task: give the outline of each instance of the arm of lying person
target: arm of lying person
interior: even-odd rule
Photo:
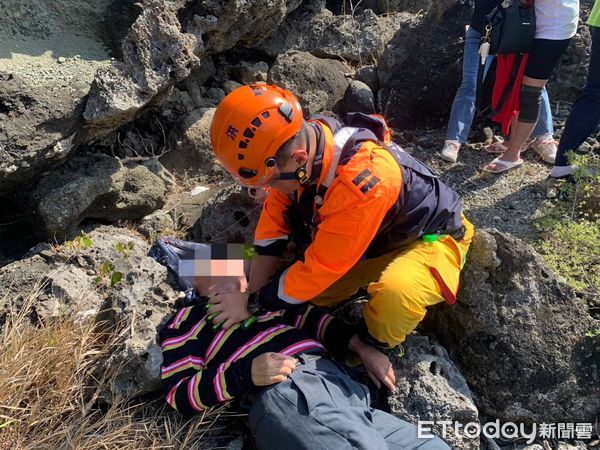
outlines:
[[[216,405],[230,400],[256,387],[266,386],[283,381],[294,371],[297,362],[295,358],[281,354],[268,352],[254,357],[246,357],[230,364],[222,364],[209,366],[193,375],[183,379],[171,389],[167,396],[167,402],[180,413],[188,415],[195,414],[206,410]]]
[[[218,404],[232,399],[253,388],[252,375],[252,360],[248,358],[243,358],[228,365],[221,364],[217,365],[210,365],[193,375],[184,378],[171,388],[167,395],[166,400],[174,409],[183,414],[190,415],[204,411]]]
[[[322,309],[311,305],[301,305],[296,309],[291,309],[285,310],[284,319],[290,324],[305,331],[309,334],[323,343],[325,347],[333,357],[339,360],[344,360],[349,350],[349,341],[356,332],[354,327],[334,317]]]
[[[344,360],[350,350],[358,355],[369,376],[378,388],[383,383],[390,391],[395,391],[395,375],[389,358],[374,347],[363,342],[358,336],[356,328],[336,318],[319,308],[308,305],[303,313],[297,315],[291,311],[286,311],[285,316],[289,323],[306,331],[322,342],[333,357],[339,360]]]
[[[375,385],[379,388],[382,384],[388,388],[392,392],[396,392],[395,381],[395,374],[391,362],[387,356],[374,347],[363,342],[360,338],[358,334],[354,334],[349,341],[349,349],[358,355],[368,375]]]
[[[254,358],[252,362],[252,367],[251,371],[252,381],[255,386],[266,386],[284,381],[294,370],[298,361],[294,357],[272,352],[268,352]]]

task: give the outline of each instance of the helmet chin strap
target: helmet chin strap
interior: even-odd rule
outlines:
[[[310,179],[306,167],[306,163],[295,170],[297,171],[291,172],[282,172],[279,177],[279,180],[294,180],[299,181],[300,185],[305,186],[310,183]],[[303,136],[305,141],[307,154],[310,155],[312,150],[307,129],[308,128],[304,128],[303,132]]]

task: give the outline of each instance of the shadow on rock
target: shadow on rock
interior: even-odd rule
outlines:
[[[528,245],[516,238],[494,230],[480,231],[476,233],[463,274],[457,303],[453,306],[441,305],[432,309],[428,322],[435,330],[465,376],[477,397],[480,411],[504,421],[523,422],[593,422],[599,413],[600,397],[600,384],[597,379],[600,368],[600,355],[597,344],[592,345],[584,337],[593,330],[598,330],[598,322],[589,316],[584,303],[577,299],[572,290],[558,280],[545,266],[539,255]],[[582,374],[592,374],[591,380],[582,384]]]

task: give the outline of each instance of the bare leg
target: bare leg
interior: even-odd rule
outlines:
[[[531,123],[527,123],[517,120],[511,129],[511,133],[507,151],[500,155],[499,160],[510,162],[517,162],[520,158],[520,152],[535,127],[536,122]],[[524,76],[522,85],[536,87],[544,87],[548,80],[536,79]],[[492,171],[500,170],[503,169],[501,163],[497,164],[489,164],[485,167]]]

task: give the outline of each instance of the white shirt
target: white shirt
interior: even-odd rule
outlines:
[[[536,39],[563,40],[571,38],[576,34],[579,15],[579,0],[535,0],[536,26]]]

